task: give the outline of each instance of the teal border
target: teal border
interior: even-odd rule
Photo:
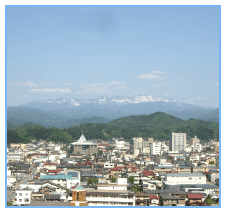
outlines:
[[[75,4],[80,5],[118,5],[122,4],[126,6],[131,4],[136,5],[150,5],[148,4],[157,5],[169,5],[167,6],[174,5],[187,5],[185,6],[197,5],[202,6],[207,4],[212,6],[217,5],[221,5],[222,15],[222,20],[224,20],[223,5],[225,5],[224,1],[199,1],[201,0],[193,1],[179,1],[175,0],[171,1],[164,0],[159,2],[152,3],[152,1],[143,0],[139,1],[116,1],[106,2],[98,0],[99,1],[62,1],[64,2],[58,0],[53,2],[49,1],[37,1],[33,2],[25,1],[19,1],[21,2],[15,1],[4,1],[0,3],[2,7],[1,8],[2,12],[0,13],[2,17],[1,22],[3,27],[5,24],[4,20],[5,16],[5,5],[32,5],[30,4],[36,5],[40,4],[43,5],[47,4],[48,5],[54,4],[61,5],[71,5]],[[3,70],[1,73],[1,78],[4,82],[1,84],[2,88],[1,92],[3,93],[2,97],[5,97],[5,105],[1,105],[3,113],[4,111],[4,118],[5,116],[6,97],[7,91],[5,91],[6,86],[4,80],[5,78],[5,73]],[[107,210],[108,211],[115,211],[115,208],[109,209],[93,209],[93,210],[103,211]],[[224,79],[225,73],[220,73],[221,79],[219,86],[221,88],[222,79]],[[172,209],[168,208],[168,211],[181,211],[181,209],[177,207]],[[212,211],[211,208],[201,209],[195,208],[196,210],[201,211]],[[220,99],[220,109],[223,108],[224,110],[224,101]],[[137,211],[136,208],[132,209],[124,209],[120,208],[120,210],[126,211]],[[5,51],[3,57],[1,57],[2,65],[5,64]],[[2,35],[4,42],[2,40],[2,45],[5,49],[5,37],[3,33]],[[5,125],[1,129],[1,135],[5,135]],[[220,118],[224,117],[224,112],[221,113],[221,109],[219,111]],[[18,208],[17,211],[28,211],[24,208],[22,209]],[[3,205],[4,197],[1,201],[2,207],[5,206],[5,201]],[[3,159],[3,152],[1,156],[2,158],[2,162],[5,162],[5,158]],[[185,209],[182,211],[190,211],[190,207]],[[158,209],[158,211],[166,211],[163,207],[162,209]],[[221,149],[223,149],[225,145],[221,143]],[[32,209],[32,211],[40,211],[40,209]],[[54,211],[62,211],[62,209],[54,209]],[[147,210],[151,210],[146,208],[142,208],[142,211]],[[222,193],[222,202],[224,199],[224,193]],[[89,211],[89,208],[81,210],[84,211]],[[223,71],[223,67],[220,61],[220,66]],[[222,29],[221,33],[224,34],[224,30]],[[221,186],[222,191],[224,192],[222,184]],[[224,88],[224,84],[222,84],[222,89]],[[224,124],[220,124],[220,129],[222,126]],[[13,209],[4,209],[8,211]],[[222,40],[221,47],[224,43]],[[224,173],[222,170],[221,177]],[[221,48],[219,49],[220,53],[221,53]],[[223,38],[226,36],[220,36]],[[220,136],[221,140],[222,138],[221,134]],[[5,70],[5,66],[3,69]],[[220,96],[221,98],[221,91]],[[219,120],[222,121],[222,119]],[[221,133],[221,128],[220,130]],[[223,158],[222,161],[223,163]],[[221,162],[220,165],[221,167]],[[137,207],[140,208],[142,207]],[[217,209],[220,210],[222,209]]]

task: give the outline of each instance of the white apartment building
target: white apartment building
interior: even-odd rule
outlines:
[[[104,168],[114,168],[114,163],[106,162],[104,164]]]
[[[17,190],[16,193],[16,205],[25,205],[30,203],[31,201],[31,191],[29,189],[25,189],[23,190]]]
[[[176,133],[172,132],[172,141],[170,141],[170,150],[173,151],[186,151],[186,133]]]
[[[108,183],[99,184],[97,185],[97,189],[100,190],[119,190],[123,191],[127,190],[127,186],[128,186],[127,182],[127,178],[118,178],[116,183],[112,183],[106,184]]]
[[[164,183],[168,185],[190,184],[206,184],[206,176],[204,174],[198,173],[166,173],[165,177],[165,181]]]
[[[152,155],[159,155],[160,157],[161,153],[161,144],[159,143],[151,143],[150,152]]]
[[[86,201],[88,201],[88,206],[135,206],[135,193],[130,191],[124,191],[120,190],[112,191],[114,190],[109,191],[105,190],[91,190],[87,189],[86,192]]]

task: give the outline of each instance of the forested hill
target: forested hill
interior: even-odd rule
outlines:
[[[175,117],[171,115],[166,114],[162,112],[157,112],[150,115],[132,116],[122,118],[114,120],[108,123],[95,123],[83,124],[72,127],[65,129],[52,128],[48,128],[38,125],[28,123],[14,129],[8,129],[7,134],[8,143],[21,142],[29,142],[30,139],[34,139],[38,140],[40,139],[52,141],[57,142],[70,143],[76,140],[78,140],[82,133],[82,129],[87,140],[92,139],[100,139],[107,140],[113,137],[122,137],[125,139],[130,139],[133,137],[154,137],[154,139],[165,140],[169,140],[172,132],[183,132],[187,133],[188,137],[194,137],[195,135],[202,140],[206,141],[207,140],[213,139],[213,135],[215,132],[219,135],[219,124],[214,122],[192,119],[185,121]]]
[[[200,120],[196,119],[192,119],[186,120],[186,121],[171,115],[169,115],[163,112],[157,112],[149,115],[131,116],[122,118],[114,120],[109,123],[118,125],[122,127],[124,126],[129,127],[148,127],[152,129],[165,129],[169,128],[170,129],[174,129],[191,126],[197,126],[201,125],[210,128],[218,128],[218,123],[214,122]]]

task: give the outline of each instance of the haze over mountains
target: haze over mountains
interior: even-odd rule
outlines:
[[[158,97],[150,95],[139,95],[141,96],[129,97],[112,97],[114,98],[101,97],[97,99],[70,99],[60,98],[52,100],[38,101],[30,102],[19,106],[7,107],[7,114],[8,122],[14,125],[22,125],[23,123],[30,122],[48,127],[64,128],[84,123],[103,123],[123,117],[134,115],[149,115],[156,112],[164,112],[170,115],[186,120],[191,118],[204,120],[208,121],[219,122],[219,109],[203,107],[185,103],[181,103],[171,99],[158,98]]]

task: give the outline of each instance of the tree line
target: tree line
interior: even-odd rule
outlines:
[[[61,142],[67,144],[71,143],[79,139],[82,133],[83,133],[87,140],[96,139],[101,139],[107,141],[117,137],[118,138],[122,137],[125,139],[130,139],[134,137],[140,137],[147,138],[152,137],[156,140],[171,140],[171,132],[182,132],[187,133],[188,139],[196,136],[203,141],[207,141],[212,139],[215,132],[219,139],[219,123],[204,121],[193,119],[186,121],[184,121],[175,117],[162,114],[156,114],[156,116],[152,118],[147,119],[145,115],[143,121],[139,116],[130,116],[126,118],[118,119],[109,123],[92,123],[77,125],[69,128],[61,129],[53,127],[52,128],[48,128],[38,125],[27,123],[21,126],[17,127],[13,129],[7,129],[7,144],[12,143],[27,143],[32,140],[39,140],[41,139],[56,142],[54,143]],[[136,123],[136,121],[136,117],[138,119]]]

